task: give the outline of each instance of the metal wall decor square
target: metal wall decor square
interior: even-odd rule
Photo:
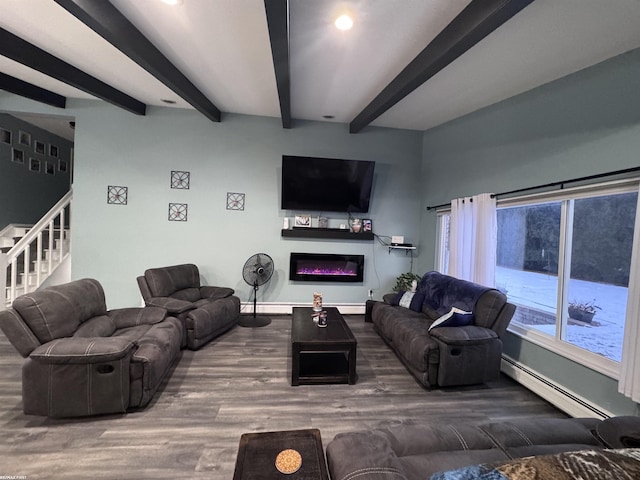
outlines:
[[[128,187],[124,186],[108,186],[107,204],[122,205],[127,205],[128,193]]]
[[[190,189],[190,172],[184,171],[171,171],[171,189]]]
[[[169,207],[168,220],[173,221],[186,222],[187,220],[188,208],[188,204],[178,203],[169,203]]]
[[[227,203],[226,210],[236,210],[243,211],[245,203],[245,194],[241,193],[227,192]]]

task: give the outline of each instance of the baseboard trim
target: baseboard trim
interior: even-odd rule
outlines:
[[[259,302],[256,306],[256,313],[264,314],[283,315],[292,314],[292,307],[311,307],[311,302],[303,303],[281,303]],[[332,303],[324,306],[337,307],[342,314],[365,314],[365,304],[343,303]],[[243,302],[241,305],[241,309],[242,313],[253,313],[253,302]]]
[[[519,383],[572,417],[588,417],[601,419],[605,419],[616,415],[597,405],[595,405],[591,402],[577,394],[558,385],[552,380],[522,364],[507,355],[503,355],[501,365],[501,371]]]

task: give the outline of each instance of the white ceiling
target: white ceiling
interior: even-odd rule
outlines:
[[[640,0],[537,0],[371,123],[378,126],[425,130],[640,46]],[[296,119],[349,123],[471,0],[289,0],[290,34],[291,116]],[[265,11],[264,0],[185,0],[181,6],[169,6],[157,0],[110,0],[221,112],[277,117],[281,116]],[[148,105],[167,106],[160,99],[175,99],[177,108],[192,108],[188,103],[52,0],[2,0],[1,27]],[[0,55],[0,71],[69,98],[93,98],[92,96]],[[353,29],[344,33],[333,27],[333,20],[346,9],[356,19]]]

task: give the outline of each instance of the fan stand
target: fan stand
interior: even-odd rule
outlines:
[[[269,325],[272,321],[270,317],[260,316],[256,316],[256,310],[257,296],[258,286],[257,282],[253,284],[254,294],[253,316],[240,316],[238,324],[243,327],[253,328],[254,327],[261,327]]]

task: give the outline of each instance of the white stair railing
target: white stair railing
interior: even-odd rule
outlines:
[[[0,309],[11,304],[17,296],[34,291],[40,286],[59,264],[63,262],[70,253],[68,238],[68,230],[65,226],[67,207],[70,211],[72,191],[61,198],[56,205],[39,220],[6,254],[0,253]],[[31,259],[31,249],[34,242],[36,249],[36,259]],[[46,246],[43,245],[43,232],[48,232],[48,241]],[[20,263],[23,267],[22,279],[19,279],[18,272]],[[32,261],[34,272],[30,274]],[[9,278],[9,283],[7,286],[7,278]]]

